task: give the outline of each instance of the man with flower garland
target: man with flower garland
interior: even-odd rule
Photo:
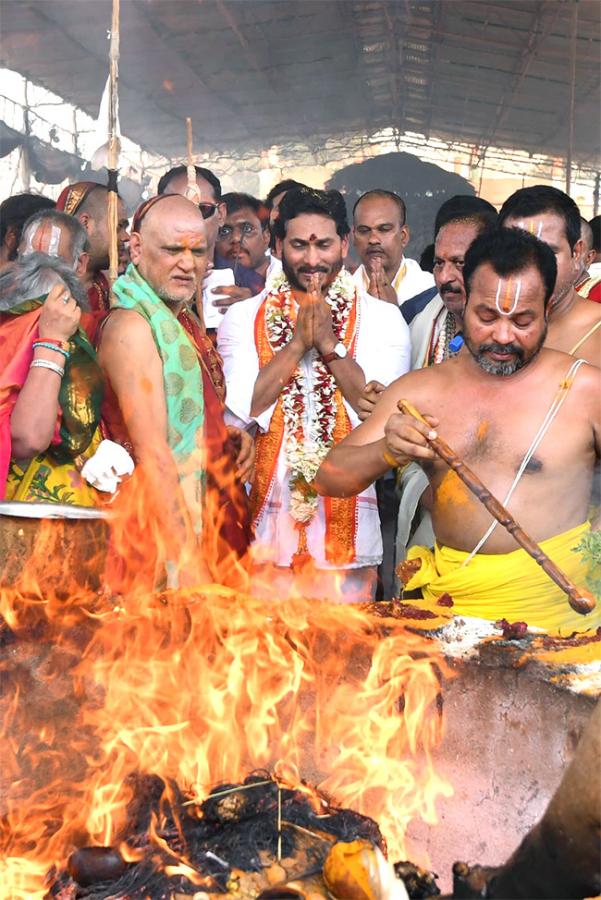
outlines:
[[[359,402],[367,380],[377,379],[386,385],[410,368],[410,345],[408,329],[397,306],[362,294],[341,264],[348,248],[349,229],[343,197],[338,191],[325,192],[304,188],[289,191],[282,201],[275,227],[278,252],[284,269],[267,292],[231,308],[219,328],[218,345],[224,360],[230,421],[257,428],[257,464],[250,498],[256,532],[255,554],[255,590],[261,591],[265,583],[282,598],[294,593],[353,602],[373,598],[382,545],[375,490],[372,486],[354,499],[319,498],[311,482],[326,453],[359,423]]]

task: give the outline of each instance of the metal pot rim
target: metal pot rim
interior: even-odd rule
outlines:
[[[0,516],[39,519],[67,519],[80,520],[107,519],[107,514],[103,509],[56,503],[9,501],[0,501]]]

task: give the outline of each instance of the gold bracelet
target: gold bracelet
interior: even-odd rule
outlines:
[[[398,468],[400,464],[392,455],[389,451],[385,450],[387,451],[383,451],[383,458],[390,468],[394,469]]]

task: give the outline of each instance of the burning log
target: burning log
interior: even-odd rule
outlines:
[[[544,552],[541,548],[521,527],[509,512],[491,493],[478,477],[441,438],[437,437],[432,439],[428,438],[428,443],[432,449],[457,475],[468,488],[482,503],[491,515],[512,535],[515,540],[537,563],[568,597],[571,608],[584,616],[594,610],[596,601],[590,592],[575,585]],[[429,425],[426,419],[407,401],[403,399],[398,402],[398,409],[405,414],[410,415],[422,423]]]

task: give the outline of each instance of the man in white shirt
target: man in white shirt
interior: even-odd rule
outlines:
[[[289,191],[283,199],[275,228],[283,271],[266,293],[231,308],[218,330],[218,346],[224,361],[227,389],[226,404],[232,423],[258,427],[256,468],[251,497],[256,530],[255,559],[258,591],[263,584],[282,598],[294,593],[353,602],[373,598],[377,566],[381,560],[382,546],[376,498],[373,486],[355,498],[332,500],[318,497],[311,481],[327,451],[358,424],[359,401],[367,380],[374,379],[387,384],[410,368],[409,330],[397,307],[361,293],[341,263],[347,251],[349,231],[343,197],[338,191],[323,192],[305,188]]]
[[[404,202],[396,193],[385,190],[374,190],[363,194],[355,204],[353,211],[353,243],[362,263],[353,276],[359,288],[380,299],[401,306],[407,300],[434,286],[433,274],[422,270],[417,262],[404,256],[404,250],[410,238],[409,228],[406,223],[406,210]]]

